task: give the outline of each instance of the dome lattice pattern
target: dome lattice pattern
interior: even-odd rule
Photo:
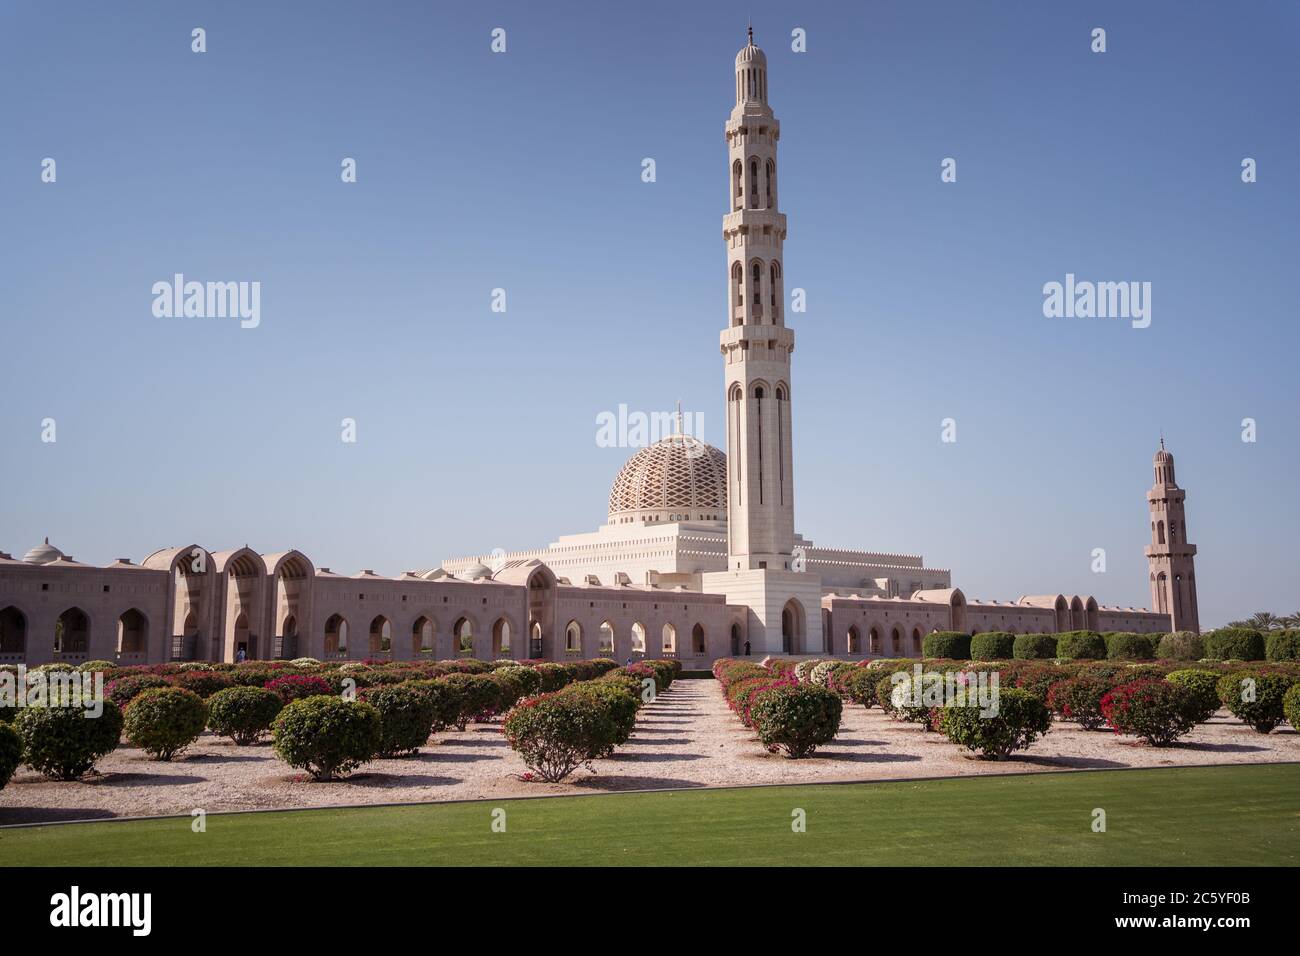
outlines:
[[[688,435],[676,434],[640,450],[627,461],[614,481],[609,498],[609,513],[611,520],[617,515],[627,513],[672,512],[698,519],[707,514],[725,518],[727,503],[727,473],[726,456],[722,451]]]

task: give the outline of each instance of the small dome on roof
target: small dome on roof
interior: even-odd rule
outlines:
[[[464,571],[460,577],[464,580],[475,581],[487,578],[491,578],[493,573],[490,568],[480,562],[473,565]]]
[[[23,561],[27,563],[43,565],[66,557],[57,547],[51,545],[47,536],[42,544],[31,549],[24,556]]]

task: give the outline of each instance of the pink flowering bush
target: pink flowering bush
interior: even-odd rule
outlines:
[[[312,696],[328,695],[332,693],[330,685],[324,678],[308,675],[286,675],[267,681],[264,685],[265,689],[276,692],[286,704]]]

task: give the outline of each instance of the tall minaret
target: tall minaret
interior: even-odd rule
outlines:
[[[789,570],[794,540],[790,392],[790,356],[794,347],[794,333],[784,325],[783,242],[786,235],[786,216],[778,211],[777,146],[781,129],[768,103],[767,62],[764,52],[754,45],[751,26],[748,42],[735,59],[736,104],[725,127],[730,162],[729,211],[723,218],[723,236],[728,252],[728,327],[720,336],[725,365],[727,412],[729,570]]]
[[[1200,632],[1193,558],[1198,548],[1188,542],[1184,508],[1185,492],[1175,481],[1174,458],[1165,448],[1162,436],[1159,450],[1153,458],[1155,482],[1147,494],[1151,520],[1151,543],[1145,550],[1149,562],[1152,610],[1170,616],[1171,630]]]

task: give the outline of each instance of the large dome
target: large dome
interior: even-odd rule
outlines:
[[[639,521],[725,521],[727,505],[727,467],[725,453],[689,435],[674,434],[638,451],[622,468],[611,489],[609,501],[609,523]]]

